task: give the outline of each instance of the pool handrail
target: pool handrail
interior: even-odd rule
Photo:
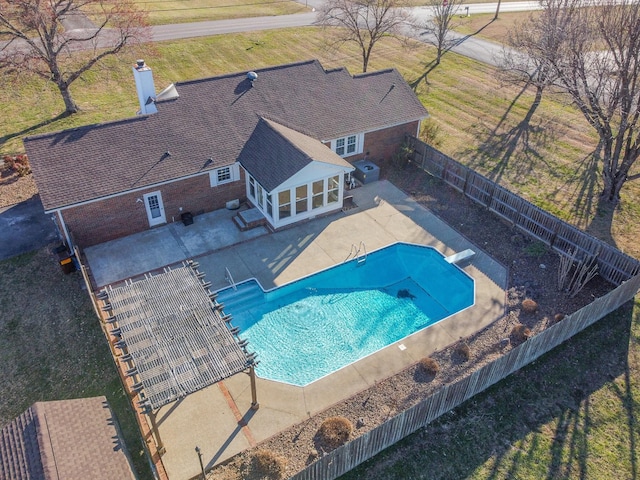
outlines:
[[[228,268],[229,267],[225,267],[225,280],[231,285],[235,292],[236,290],[237,292],[237,287],[235,282]]]
[[[362,264],[366,261],[367,255],[366,247],[363,241],[361,241],[357,247],[353,242],[351,245],[350,251],[347,256],[343,262],[344,263],[353,258],[355,258],[358,264]],[[360,252],[363,251],[363,253]]]

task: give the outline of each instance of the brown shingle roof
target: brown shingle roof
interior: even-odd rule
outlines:
[[[171,180],[201,172],[207,158],[214,159],[208,169],[234,162],[254,130],[260,117],[264,116],[319,140],[328,140],[354,133],[374,130],[423,118],[428,114],[409,86],[395,69],[351,76],[346,69],[324,70],[318,61],[308,61],[257,70],[258,78],[252,84],[244,72],[177,84],[179,98],[158,103],[158,113],[105,124],[92,125],[71,130],[26,138],[24,142],[33,169],[45,211]],[[172,156],[162,157],[167,150]]]
[[[261,118],[237,159],[243,166],[267,191],[271,191],[312,162],[316,161],[340,166],[347,170],[354,170],[351,165],[319,141],[301,133],[272,121]]]
[[[36,403],[11,423],[3,428],[0,434],[0,479],[23,480],[83,480],[89,478],[98,478],[106,480],[118,480],[135,479],[128,455],[113,414],[104,396],[98,397]]]

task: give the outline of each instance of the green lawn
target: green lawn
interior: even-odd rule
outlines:
[[[535,362],[470,400],[418,432],[386,450],[372,460],[343,476],[341,480],[383,479],[388,480],[409,480],[490,479],[494,480],[585,479],[638,479],[638,462],[640,458],[640,432],[637,418],[640,411],[640,383],[637,376],[640,371],[640,303],[623,307]]]
[[[409,473],[388,473],[376,478],[609,478],[612,471],[622,472],[621,479],[637,475],[637,417],[640,412],[638,401],[638,331],[637,309],[618,312],[527,369],[443,419],[398,447],[400,453],[386,452],[381,461]],[[562,217],[634,255],[640,257],[640,245],[637,241],[640,207],[638,186],[625,186],[621,205],[614,209],[597,205],[599,179],[591,167],[597,139],[580,114],[561,96],[548,95],[527,124],[522,123],[534,97],[531,92],[501,83],[495,69],[454,54],[446,54],[440,66],[423,79],[435,54],[422,44],[407,50],[393,39],[386,39],[374,50],[369,70],[396,67],[412,85],[439,128],[440,149]],[[85,75],[72,89],[83,111],[69,118],[55,118],[63,108],[56,92],[39,81],[23,78],[21,85],[2,84],[0,98],[5,114],[0,119],[0,152],[20,152],[22,135],[123,118],[134,114],[138,106],[130,67],[134,59],[143,57],[154,70],[157,90],[173,82],[318,57],[326,68],[344,65],[357,74],[361,63],[357,50],[331,51],[325,46],[319,28],[307,28],[228,35],[156,44],[152,48],[130,52],[126,58],[108,60],[103,66]],[[454,442],[437,442],[443,432],[455,431]],[[598,389],[586,392],[582,386],[594,376]],[[19,409],[38,398],[38,386],[34,395],[25,395]],[[529,377],[542,378],[540,386],[527,381]],[[392,462],[395,454],[403,459],[398,465]],[[46,367],[34,381],[47,375]],[[19,387],[28,392],[29,382]]]

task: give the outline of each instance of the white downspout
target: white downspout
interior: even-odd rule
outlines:
[[[54,212],[58,215],[59,222],[62,227],[64,236],[66,240],[69,249],[72,250],[73,247],[70,236],[65,223],[62,216],[60,208]]]

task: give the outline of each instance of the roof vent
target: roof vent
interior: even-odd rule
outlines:
[[[253,83],[256,79],[257,81],[258,76],[256,72],[251,71],[247,73],[247,79],[251,81]]]

